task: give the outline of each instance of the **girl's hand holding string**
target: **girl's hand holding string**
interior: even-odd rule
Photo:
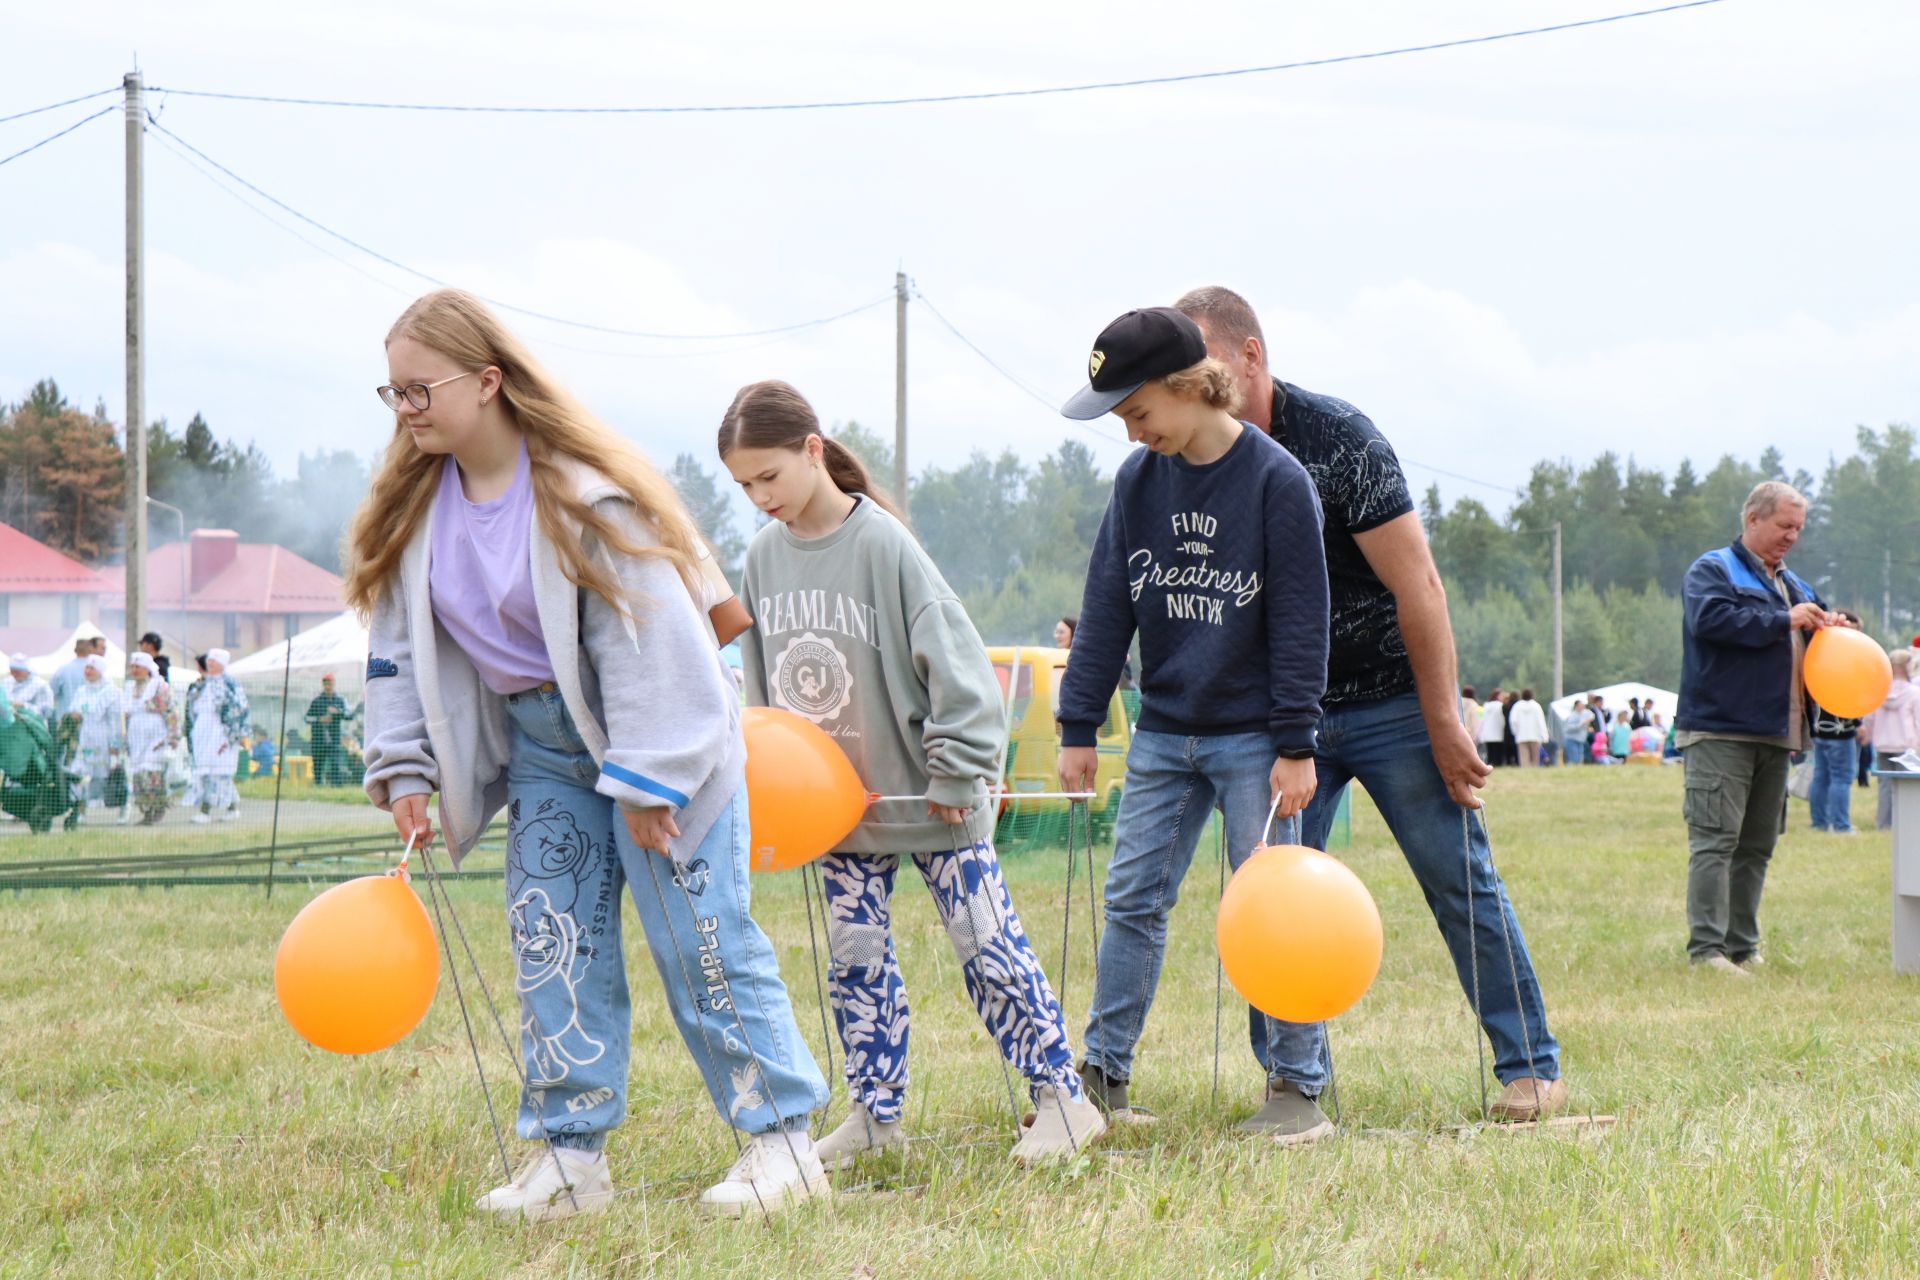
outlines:
[[[944,806],[928,801],[928,812],[930,817],[936,818],[950,826],[961,826],[965,824],[969,812],[968,808]]]
[[[431,843],[433,832],[428,801],[430,796],[427,792],[405,796],[391,802],[390,811],[398,834],[403,842],[415,847],[425,847]]]
[[[669,808],[665,806],[656,806],[643,809],[622,811],[630,835],[637,846],[663,856],[669,856],[669,842],[681,834]]]

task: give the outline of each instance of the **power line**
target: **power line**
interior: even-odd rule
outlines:
[[[1058,406],[1028,384],[1008,370],[959,330],[916,288],[913,295],[942,327],[1012,385],[1052,413],[1058,413]],[[1068,419],[1107,444],[1125,449],[1132,448],[1127,442],[1118,440],[1094,427],[1091,423]]]
[[[1515,497],[1525,497],[1524,490],[1517,486],[1499,484],[1456,472],[1431,466],[1400,455],[1399,459],[1403,464],[1413,466],[1422,470],[1466,483],[1477,485]]]
[[[878,298],[835,314],[788,325],[739,332],[692,334],[633,330],[573,320],[481,295],[476,295],[493,307],[565,327],[618,336],[665,340],[732,340],[790,333],[829,324],[868,309],[892,297],[891,291]],[[331,228],[258,187],[165,127],[149,112],[149,127],[169,138],[231,180],[295,218],[334,239],[389,266],[438,287],[451,287],[447,282],[390,257]]]
[[[12,121],[101,97],[110,94],[120,93],[123,86],[115,85],[110,88],[0,117],[0,124],[4,124]]]
[[[1723,0],[1686,0],[1682,3],[1570,22],[1389,49],[1233,69],[1034,88],[902,97],[780,103],[605,107],[467,105],[362,101],[249,94],[154,87],[153,92],[219,100],[287,105],[418,112],[569,115],[719,114],[824,110],[942,104],[1083,93],[1259,75],[1450,49],[1625,21],[1719,3]]]
[[[110,105],[22,149],[0,159],[0,167],[41,148],[92,121],[119,110],[118,105]]]

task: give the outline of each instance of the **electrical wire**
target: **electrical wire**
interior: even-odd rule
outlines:
[[[118,105],[110,105],[26,147],[0,159],[0,167],[5,165],[45,146],[94,120],[119,110]]]
[[[733,340],[791,333],[830,324],[876,306],[892,297],[892,292],[835,314],[786,325],[746,331],[694,334],[633,330],[573,320],[482,295],[475,295],[495,308],[574,329],[626,337],[686,341]],[[450,287],[448,282],[392,258],[329,227],[258,187],[163,125],[148,112],[149,127],[172,140],[228,178],[288,214],[328,236],[380,262],[437,287]]]
[[[942,327],[1012,385],[1052,413],[1058,413],[1058,405],[1008,370],[957,328],[915,287],[913,296]],[[1126,450],[1132,447],[1128,442],[1116,439],[1087,422],[1068,419],[1105,443]]]
[[[219,100],[301,106],[397,111],[504,114],[639,115],[762,113],[944,104],[1046,96],[1135,88],[1267,74],[1457,48],[1597,26],[1717,4],[1723,0],[1686,0],[1675,4],[1550,25],[1367,52],[1221,70],[1033,88],[900,97],[777,103],[608,107],[520,106],[383,102],[233,93],[154,86],[152,92]]]
[[[0,117],[0,124],[6,123],[63,107],[91,100],[108,94],[121,92],[122,86],[117,85],[106,89]]]

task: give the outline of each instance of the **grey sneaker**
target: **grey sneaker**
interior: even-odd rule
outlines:
[[[1308,1097],[1293,1084],[1282,1081],[1269,1082],[1266,1100],[1260,1110],[1237,1126],[1240,1131],[1259,1134],[1284,1146],[1302,1145],[1318,1141],[1335,1133],[1336,1127],[1320,1108],[1316,1100]]]
[[[1766,961],[1761,953],[1755,952],[1733,962],[1743,970],[1751,970],[1757,968],[1764,967]]]

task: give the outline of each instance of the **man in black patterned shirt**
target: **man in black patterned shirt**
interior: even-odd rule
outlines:
[[[1492,1111],[1498,1119],[1538,1120],[1564,1105],[1567,1093],[1530,956],[1502,883],[1493,868],[1484,825],[1468,817],[1489,772],[1459,716],[1456,659],[1445,594],[1394,449],[1363,413],[1343,401],[1304,390],[1270,375],[1258,318],[1243,297],[1223,287],[1193,289],[1174,305],[1200,325],[1210,354],[1230,366],[1244,396],[1243,416],[1291,451],[1314,481],[1323,509],[1331,614],[1329,672],[1316,753],[1318,789],[1304,815],[1302,842],[1322,849],[1347,783],[1357,778],[1381,811],[1425,893],[1469,999],[1476,1000],[1504,1091]],[[1270,1081],[1268,1106],[1245,1127],[1281,1127],[1296,1105]]]

